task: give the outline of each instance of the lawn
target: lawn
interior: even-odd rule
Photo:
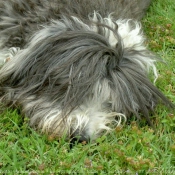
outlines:
[[[17,110],[6,109],[0,117],[0,174],[28,174],[32,175],[39,174],[91,174],[164,174],[175,174],[175,111],[168,109],[161,105],[156,109],[155,115],[151,116],[153,123],[156,128],[156,132],[151,128],[142,122],[139,123],[134,120],[129,124],[119,127],[107,136],[103,136],[92,143],[84,144],[85,143],[77,144],[71,149],[69,143],[61,139],[58,143],[58,141],[36,132],[27,126],[27,119],[22,119]],[[156,86],[171,100],[175,103],[175,0],[155,0],[143,21],[144,30],[147,36],[148,47],[162,57],[165,63],[157,63],[159,77],[156,82]]]

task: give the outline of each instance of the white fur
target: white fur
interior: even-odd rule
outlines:
[[[130,19],[127,19],[123,20],[117,20],[116,22],[118,26],[118,31],[120,36],[121,36],[123,43],[124,48],[132,48],[137,51],[146,49],[145,45],[144,44],[145,39],[142,33],[142,31],[141,24],[138,22]]]
[[[36,99],[36,97],[35,96],[31,96],[23,102],[23,112],[27,115],[31,115],[30,121],[30,125],[35,128],[36,123],[38,123],[37,129],[38,127],[42,132],[46,133],[51,134],[57,137],[60,137],[65,134],[67,135],[72,134],[78,130],[81,134],[81,132],[85,131],[87,136],[89,136],[92,140],[98,137],[101,133],[106,131],[110,131],[116,127],[116,126],[121,125],[121,123],[126,121],[126,117],[123,114],[115,112],[109,111],[102,105],[104,104],[99,104],[99,101],[95,103],[94,99],[89,101],[89,100],[78,108],[70,113],[67,117],[63,119],[62,116],[62,112],[59,106],[54,107],[44,99]],[[49,132],[53,130],[53,133]],[[52,127],[56,126],[56,128]]]
[[[12,47],[8,49],[4,49],[0,51],[0,65],[2,65],[7,62],[15,56],[20,49],[17,47]]]
[[[136,51],[142,51],[146,50],[145,38],[143,34],[142,29],[141,23],[135,20],[129,19],[121,19],[114,22],[113,17],[112,19],[112,14],[105,18],[103,18],[96,12],[94,12],[92,18],[90,15],[89,18],[94,22],[98,22],[99,18],[100,20],[100,22],[111,27],[111,28],[115,30],[116,25],[118,25],[118,29],[117,29],[120,36],[122,38],[123,46],[125,49],[126,50],[130,48],[131,48]],[[156,59],[153,59],[153,55],[150,54],[150,58],[138,55],[135,55],[135,57],[131,57],[130,54],[124,53],[124,56],[126,56],[131,59],[137,62],[143,69],[144,70],[148,72],[152,69],[154,74],[154,82],[156,81],[158,77],[157,70],[155,65]],[[104,30],[105,30],[105,37],[108,38],[110,45],[115,48],[118,42],[117,38],[114,33],[113,31],[106,27]],[[93,31],[97,32],[97,27],[93,25],[92,28]]]
[[[110,27],[115,30],[116,25],[118,26],[118,30],[117,28],[119,34],[122,39],[124,48],[132,48],[139,51],[139,50],[143,50],[146,49],[144,42],[145,42],[145,39],[143,35],[142,30],[141,23],[137,21],[130,19],[122,19],[115,21],[112,19],[112,15],[107,16],[109,17],[103,18],[96,12],[94,12],[93,17],[90,17],[89,15],[90,20],[95,21],[93,22],[98,22],[100,18],[100,22]],[[117,40],[114,33],[109,29],[106,26],[105,31],[105,35],[112,47],[115,47],[118,41]],[[93,26],[92,28],[96,31],[96,28]]]

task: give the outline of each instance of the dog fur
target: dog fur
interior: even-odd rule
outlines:
[[[22,113],[30,119],[29,125],[36,129],[58,138],[64,135],[70,138],[78,136],[80,141],[84,140],[95,139],[105,132],[111,130],[133,115],[139,118],[143,115],[150,125],[151,123],[149,116],[151,111],[153,111],[158,103],[162,102],[166,105],[173,107],[173,104],[149,81],[148,74],[152,69],[156,81],[157,77],[157,71],[155,66],[155,62],[161,60],[146,48],[145,39],[140,21],[150,4],[150,0],[51,0],[1,0],[0,5],[0,58],[1,62],[0,77],[0,100],[3,105],[16,107],[21,109]]]

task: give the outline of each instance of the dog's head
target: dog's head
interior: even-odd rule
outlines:
[[[89,21],[83,21],[76,17],[63,17],[58,21],[52,21],[51,25],[45,26],[34,35],[30,43],[2,68],[0,73],[2,81],[1,90],[11,95],[3,97],[7,102],[15,98],[15,103],[21,105],[25,114],[29,116],[31,125],[41,129],[49,133],[53,132],[56,135],[61,135],[66,132],[70,135],[79,135],[83,138],[89,138],[93,135],[96,136],[105,130],[109,130],[111,123],[121,124],[121,115],[123,118],[128,117],[132,114],[137,116],[144,115],[150,124],[149,111],[153,109],[160,100],[167,104],[171,104],[154,85],[148,80],[148,73],[151,68],[156,78],[158,77],[154,63],[157,59],[145,46],[145,42],[140,23],[133,20],[122,20],[114,21],[110,15],[108,18],[103,18],[95,12],[92,17],[89,17]]]

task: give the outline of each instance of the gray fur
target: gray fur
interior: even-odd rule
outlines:
[[[117,19],[124,18],[141,19],[149,5],[151,0],[94,0],[49,0],[0,0],[0,34],[3,39],[3,43],[2,47],[18,47],[23,48],[26,43],[28,43],[29,39],[36,31],[40,29],[43,24],[49,24],[52,20],[56,20],[60,19],[63,14],[70,16],[70,15],[77,16],[84,20],[88,20],[88,15],[92,14],[95,11],[99,12],[102,17],[105,17],[111,13],[112,13],[116,20]]]

